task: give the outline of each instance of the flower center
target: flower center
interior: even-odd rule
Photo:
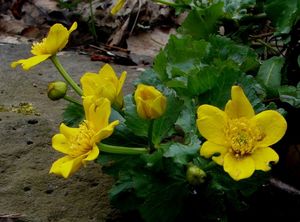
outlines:
[[[243,117],[241,118],[229,120],[227,129],[225,131],[227,139],[227,142],[230,147],[229,151],[233,153],[236,157],[239,157],[251,154],[254,151],[256,143],[261,140],[262,140],[264,136],[261,132],[255,125],[251,125],[249,120]]]
[[[88,152],[93,149],[92,139],[95,134],[94,130],[90,129],[88,126],[86,121],[85,121],[79,125],[79,133],[70,140],[71,144],[71,147],[70,147],[72,151],[70,154],[71,156],[76,157],[77,157],[84,154]]]

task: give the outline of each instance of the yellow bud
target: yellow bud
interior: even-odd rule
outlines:
[[[56,81],[58,82],[53,82],[49,83],[47,92],[48,96],[51,100],[58,100],[62,98],[66,95],[67,89],[67,85],[66,83],[61,81]]]
[[[186,174],[186,178],[188,182],[192,185],[197,185],[201,184],[205,182],[206,174],[202,169],[195,165],[191,164],[190,166],[189,164]]]
[[[139,84],[135,92],[134,97],[136,103],[137,109],[137,111],[140,117],[146,119],[156,119],[163,115],[166,109],[167,104],[167,100],[165,96],[162,93],[152,86],[142,85],[144,84]]]

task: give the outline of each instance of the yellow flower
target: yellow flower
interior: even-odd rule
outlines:
[[[83,165],[85,165],[87,161],[95,160],[99,154],[99,150],[97,146],[97,143],[113,134],[114,127],[120,122],[117,120],[109,124],[109,119],[111,111],[110,102],[108,99],[104,98],[97,99],[96,101],[91,97],[84,97],[83,102],[86,118],[79,126],[78,128],[71,128],[62,123],[60,126],[60,134],[53,135],[52,141],[52,145],[54,149],[67,155],[54,162],[50,170],[50,172],[67,178],[79,169]]]
[[[113,69],[109,64],[106,64],[100,69],[98,74],[94,73],[85,73],[80,79],[83,91],[83,95],[86,96],[94,96],[97,98],[103,97],[108,99],[112,102],[111,103],[116,105],[120,108],[123,104],[123,94],[122,89],[126,76],[126,71],[122,72],[122,73],[119,80],[116,75],[116,74]]]
[[[116,4],[115,4],[111,10],[111,14],[114,15],[118,13],[124,5],[126,1],[127,0],[118,0]]]
[[[75,21],[69,30],[67,30],[63,25],[59,24],[55,24],[51,27],[49,32],[46,38],[43,39],[42,42],[36,43],[34,43],[32,47],[31,52],[34,56],[27,59],[22,59],[11,63],[11,67],[14,68],[18,65],[22,65],[23,69],[27,70],[36,65],[44,61],[50,57],[56,54],[56,53],[64,48],[68,42],[69,36],[77,27],[77,23]]]
[[[208,140],[202,146],[200,150],[200,154],[207,158],[211,157],[217,164],[222,165],[225,171],[235,180],[240,180],[249,177],[257,170],[267,171],[271,169],[269,163],[272,162],[277,163],[279,159],[278,155],[273,149],[269,147],[279,141],[283,136],[287,128],[287,123],[281,114],[275,111],[271,110],[264,111],[256,115],[251,104],[245,95],[241,87],[237,86],[233,86],[231,92],[231,98],[226,105],[224,112],[216,107],[209,105],[201,105],[198,109],[197,113],[198,115],[197,124],[200,134]],[[217,153],[219,156],[212,156]]]
[[[164,113],[166,109],[167,101],[166,97],[159,91],[152,86],[142,85],[144,84],[139,84],[135,92],[134,97],[136,103],[137,109],[139,116],[145,119],[156,119],[160,117]]]

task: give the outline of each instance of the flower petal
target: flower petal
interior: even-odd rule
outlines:
[[[151,118],[154,119],[155,119],[163,115],[166,109],[167,105],[167,100],[165,96],[162,95],[154,99],[153,103],[151,103]]]
[[[69,32],[63,25],[59,24],[54,24],[50,29],[49,33],[44,42],[44,46],[47,52],[53,55],[65,47],[68,42],[69,34]]]
[[[77,29],[78,24],[76,23],[78,22],[74,22],[68,31],[70,35],[71,33],[72,32]]]
[[[93,144],[94,143],[97,143],[104,139],[108,137],[113,133],[115,126],[119,124],[119,120],[117,120],[111,123],[107,126],[104,128],[100,129],[92,139]]]
[[[60,133],[64,135],[67,138],[65,139],[70,139],[70,138],[75,136],[78,135],[79,131],[79,128],[73,128],[66,126],[63,122],[60,126]]]
[[[83,102],[85,109],[88,113],[86,116],[89,126],[93,128],[96,132],[102,129],[108,125],[109,118],[111,113],[111,104],[109,100],[105,98],[101,98],[99,99],[98,99],[89,106],[91,107],[88,108],[84,100],[84,102]]]
[[[99,71],[98,75],[102,78],[113,79],[117,80],[117,78],[116,74],[114,70],[110,65],[106,63]]]
[[[127,74],[126,70],[125,72],[124,70],[121,74],[120,79],[119,77],[119,82],[117,90],[117,94],[120,94],[126,78]]]
[[[242,157],[238,158],[231,154],[232,153],[227,153],[224,157],[224,163],[223,168],[224,166],[224,171],[228,173],[233,179],[237,181],[243,179],[250,177],[254,172],[255,170],[255,164],[253,159],[249,156]]]
[[[215,154],[219,154],[219,156],[214,156],[212,157],[213,161],[220,165],[224,165],[223,164],[224,155],[228,152],[228,148],[224,146],[212,143],[208,141],[207,141],[201,146],[200,151],[200,155],[206,157],[204,158],[209,158],[213,155]]]
[[[49,173],[53,173],[65,177],[63,178],[67,178],[79,169],[82,165],[82,161],[86,156],[86,154],[75,158],[73,158],[70,156],[65,156],[59,159],[53,163]]]
[[[24,70],[27,70],[40,63],[44,61],[50,57],[52,55],[50,54],[45,54],[43,55],[39,55],[31,57],[27,59],[22,59],[11,63],[11,67],[14,68],[18,65],[20,64]]]
[[[64,136],[66,135],[61,134],[57,134],[52,137],[52,147],[56,150],[65,154],[69,154],[70,152],[70,145],[68,139]]]
[[[255,163],[255,167],[257,171],[258,170],[267,171],[271,169],[270,165],[268,164],[271,162],[277,163],[279,161],[279,157],[277,153],[271,148],[269,147],[265,147],[267,148],[259,148],[254,151],[251,156]]]
[[[237,86],[233,86],[231,90],[231,96],[232,100],[229,100],[227,104],[226,103],[225,111],[230,118],[242,118],[240,117],[252,118],[255,114],[255,113],[251,104],[248,99],[245,95],[241,87]]]
[[[94,144],[92,149],[88,154],[88,156],[84,159],[83,160],[83,164],[86,164],[87,161],[92,161],[96,159],[98,157],[99,153],[99,149],[97,145],[95,144]]]
[[[101,79],[99,75],[95,73],[86,73],[81,77],[80,81],[82,86],[83,91],[83,95],[86,96],[96,95],[99,87],[98,88],[98,83],[101,82]]]
[[[197,126],[199,131],[202,136],[208,140],[213,143],[220,144],[225,144],[226,140],[225,133],[225,129],[227,121],[227,118],[226,113],[216,107],[209,105],[202,105],[198,108],[197,113],[198,117],[197,122]]]
[[[257,126],[262,133],[263,137],[261,141],[257,142],[256,148],[257,147],[267,147],[277,142],[283,137],[285,133],[287,128],[287,124],[286,121],[282,115],[276,111],[272,110],[268,110],[260,113],[251,119],[251,122]]]

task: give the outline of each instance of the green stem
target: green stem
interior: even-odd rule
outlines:
[[[100,143],[99,146],[100,152],[103,152],[117,154],[127,154],[131,155],[144,154],[149,153],[147,149],[145,148],[144,148],[126,147],[110,145],[102,143]]]
[[[182,4],[175,4],[177,3],[161,0],[152,0],[152,1],[166,5],[173,7],[190,8],[189,7],[189,6]]]
[[[150,120],[150,124],[148,130],[148,142],[150,150],[150,153],[152,153],[155,149],[154,145],[152,141],[153,131],[154,120]]]
[[[270,49],[276,53],[279,53],[278,50],[277,50],[273,47],[267,43],[260,39],[255,40],[260,43]]]
[[[81,89],[70,76],[59,61],[57,57],[55,56],[57,55],[54,55],[50,57],[51,60],[57,69],[69,85],[75,90],[78,95],[82,96],[83,94]]]
[[[89,1],[90,13],[91,21],[90,26],[93,37],[95,42],[97,42],[98,37],[97,34],[96,30],[95,25],[94,15],[92,5],[92,0]]]
[[[82,106],[82,104],[73,98],[66,95],[63,97],[66,101],[68,101],[78,105]]]

